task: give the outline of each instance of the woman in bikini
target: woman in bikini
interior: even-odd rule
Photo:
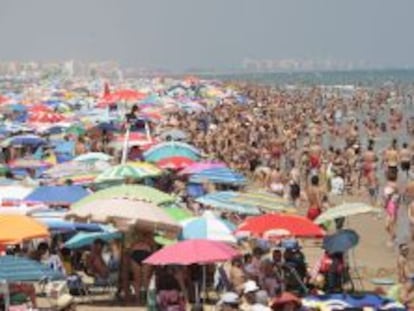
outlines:
[[[128,259],[127,261],[131,270],[133,279],[133,285],[134,291],[136,298],[136,302],[140,305],[142,296],[146,298],[146,295],[151,277],[152,271],[152,267],[143,263],[143,261],[149,257],[152,253],[154,251],[155,243],[153,239],[153,232],[139,232],[137,227],[133,233],[133,235],[128,254]],[[124,280],[124,284],[128,284],[128,279]],[[128,300],[129,291],[126,291],[127,298]],[[143,289],[144,293],[141,293]]]

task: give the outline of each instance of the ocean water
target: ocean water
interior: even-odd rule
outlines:
[[[373,86],[380,86],[392,84],[414,85],[414,69],[392,69],[388,70],[363,70],[341,71],[288,72],[270,73],[243,73],[221,74],[206,74],[202,77],[224,80],[235,80],[248,81],[267,84],[282,85],[290,84],[293,85],[350,85]]]

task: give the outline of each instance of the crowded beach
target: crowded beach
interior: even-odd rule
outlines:
[[[244,82],[216,81],[190,76],[181,78],[136,79],[122,82],[80,79],[61,83],[47,79],[25,82],[11,80],[0,88],[1,137],[0,222],[0,289],[2,309],[17,310],[93,310],[96,305],[105,309],[140,308],[163,311],[172,310],[354,310],[368,307],[374,310],[414,310],[414,143],[414,112],[411,94],[392,84],[381,87],[282,87],[275,87]]]

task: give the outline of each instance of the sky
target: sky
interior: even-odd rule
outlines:
[[[193,68],[229,68],[240,66],[245,59],[330,59],[354,61],[366,61],[386,67],[414,67],[414,41],[411,33],[414,28],[414,1],[408,0],[231,0],[0,0],[0,61],[17,60],[32,60],[47,61],[66,60],[95,61],[112,60],[126,66],[148,66],[178,70]]]

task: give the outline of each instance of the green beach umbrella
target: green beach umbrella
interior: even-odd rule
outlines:
[[[178,222],[194,217],[190,211],[186,209],[178,207],[167,207],[163,210],[165,210],[169,216]]]
[[[162,171],[155,167],[153,168],[141,167],[129,164],[122,164],[110,168],[106,170],[95,179],[95,182],[104,182],[116,180],[123,180],[126,178],[135,179],[137,180],[161,175]]]
[[[86,204],[99,200],[106,199],[120,198],[133,199],[151,202],[157,205],[164,204],[176,201],[176,198],[168,194],[151,187],[146,186],[142,185],[121,185],[119,186],[113,186],[96,192],[86,197],[72,205],[71,208],[75,209]]]

